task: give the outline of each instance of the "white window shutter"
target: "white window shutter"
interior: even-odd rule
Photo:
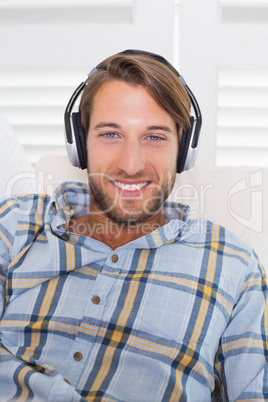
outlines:
[[[73,70],[38,69],[29,68],[18,71],[15,69],[0,69],[0,107],[1,113],[7,117],[26,152],[31,163],[35,164],[43,154],[65,154],[65,149],[63,126],[63,117],[66,104],[70,97],[76,85],[81,81],[81,77],[86,77],[85,71]]]
[[[268,38],[268,0],[251,1],[247,0],[205,0],[201,2],[197,0],[180,0],[180,68],[189,85],[197,96],[203,115],[203,126],[199,159],[200,163],[224,166],[268,166],[268,54],[266,50]]]
[[[258,68],[232,68],[220,68],[218,76],[218,103],[216,157],[216,164],[220,165],[241,166],[245,165],[250,166],[268,166],[268,69]]]

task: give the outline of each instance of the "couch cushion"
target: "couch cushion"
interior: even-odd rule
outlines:
[[[258,168],[224,168],[204,166],[199,165],[188,171],[177,176],[174,188],[169,198],[173,200],[186,203],[191,206],[191,218],[197,217],[209,219],[216,223],[221,224],[233,232],[252,246],[259,256],[264,266],[268,269],[268,254],[266,250],[268,246],[268,211],[265,207],[268,203],[268,169]]]
[[[0,195],[6,198],[15,194],[28,194],[36,191],[37,185],[35,171],[30,163],[24,150],[16,137],[12,128],[6,118],[0,115],[0,141],[1,145],[0,150],[0,170],[1,174],[0,187]]]

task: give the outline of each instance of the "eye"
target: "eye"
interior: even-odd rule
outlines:
[[[152,135],[148,138],[150,138],[150,140],[156,141],[157,140],[161,140],[161,138],[155,135]]]
[[[157,135],[151,135],[146,138],[150,139],[148,140],[154,142],[159,142],[164,141],[164,138]]]
[[[109,133],[104,133],[103,136],[107,138],[115,138],[117,136],[116,133],[112,132],[107,132]]]
[[[100,138],[102,138],[104,140],[108,141],[117,140],[119,137],[119,135],[114,132],[104,132],[99,134]]]

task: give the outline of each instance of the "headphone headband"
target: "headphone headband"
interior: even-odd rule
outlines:
[[[157,54],[140,50],[128,49],[117,54],[126,55],[143,55],[154,58],[156,60],[165,65],[177,76],[187,92],[190,99],[192,108],[194,115],[190,117],[191,127],[183,132],[177,163],[177,172],[180,173],[185,170],[189,170],[194,164],[196,159],[202,122],[201,112],[197,100],[183,78],[175,68],[163,57]],[[87,167],[86,144],[86,136],[81,123],[81,117],[79,112],[72,112],[75,102],[80,95],[91,78],[98,70],[102,63],[100,63],[94,68],[89,73],[86,80],[81,83],[76,89],[72,95],[68,103],[64,113],[65,135],[66,146],[69,159],[74,166],[84,169]]]

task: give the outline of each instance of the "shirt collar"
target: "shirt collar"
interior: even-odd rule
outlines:
[[[89,214],[89,189],[87,184],[75,182],[65,182],[57,187],[54,197],[51,201],[49,208],[49,219],[52,230],[60,235],[65,232],[65,228],[68,227],[71,218],[82,216]],[[157,247],[164,243],[172,241],[176,236],[181,236],[187,225],[186,224],[189,218],[190,211],[190,207],[186,205],[170,201],[166,201],[163,206],[164,213],[169,222],[165,225],[155,230],[149,234],[130,243],[135,243],[136,248],[141,241],[144,248],[144,239],[146,239],[149,246],[152,247]]]

